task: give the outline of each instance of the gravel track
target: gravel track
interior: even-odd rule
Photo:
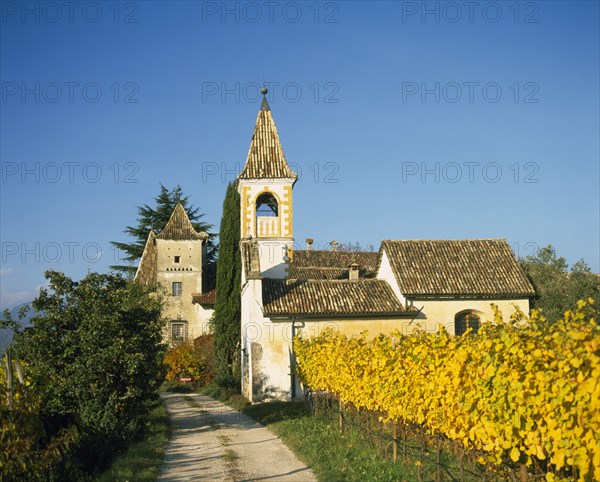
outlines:
[[[241,482],[245,481],[312,482],[317,480],[309,467],[300,462],[281,440],[268,429],[249,417],[207,396],[196,394],[169,393],[161,393],[169,414],[172,430],[172,436],[166,451],[164,463],[158,480],[165,481],[200,480]]]

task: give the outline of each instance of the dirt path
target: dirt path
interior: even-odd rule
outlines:
[[[272,432],[249,417],[207,396],[195,394],[162,393],[172,424],[172,437],[167,449],[159,481],[201,480],[210,481],[258,481],[263,480],[284,482],[311,482],[317,480],[311,470],[297,459],[293,453]]]

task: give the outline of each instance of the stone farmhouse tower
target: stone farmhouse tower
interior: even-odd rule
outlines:
[[[256,241],[260,259],[260,274],[268,278],[281,279],[287,278],[293,240],[292,209],[292,190],[298,175],[292,171],[286,161],[271,110],[266,98],[267,88],[262,88],[263,97],[245,165],[238,178],[238,189],[241,205],[241,239],[252,239]]]
[[[144,284],[158,283],[164,288],[166,299],[163,315],[168,321],[165,339],[174,342],[191,340],[208,331],[208,321],[213,311],[214,293],[208,293],[206,267],[204,263],[207,234],[203,232],[197,232],[190,221],[185,210],[181,204],[177,204],[165,228],[159,233],[150,232],[136,275],[135,280]]]

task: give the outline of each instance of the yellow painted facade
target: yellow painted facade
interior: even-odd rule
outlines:
[[[271,319],[263,316],[261,310],[255,309],[251,316],[252,322],[243,327],[243,337],[246,348],[246,364],[247,378],[243,386],[243,393],[250,401],[259,401],[298,398],[302,396],[302,387],[291,375],[293,346],[292,341],[292,333],[300,333],[306,337],[317,336],[325,329],[332,329],[349,336],[357,336],[366,331],[369,338],[382,334],[388,334],[397,330],[404,335],[411,335],[416,329],[434,333],[443,325],[449,333],[454,334],[455,316],[464,311],[474,312],[480,316],[482,322],[493,322],[492,302],[497,305],[507,320],[517,307],[528,314],[529,300],[455,300],[415,302],[415,306],[425,306],[422,313],[393,318],[379,317],[332,318],[327,317],[306,319],[297,318],[296,321]],[[255,296],[260,293],[259,280],[250,292]],[[247,306],[251,311],[253,307]]]

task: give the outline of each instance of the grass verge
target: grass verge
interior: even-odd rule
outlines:
[[[308,410],[303,402],[271,402],[245,407],[242,411],[267,426],[282,439],[287,446],[305,463],[310,466],[319,480],[354,482],[367,480],[374,481],[418,481],[416,468],[406,467],[381,459],[374,448],[365,443],[357,432],[351,429],[342,435],[326,417],[313,416]]]
[[[250,416],[268,427],[306,464],[311,467],[318,479],[324,481],[362,482],[366,480],[377,482],[392,481],[430,481],[437,480],[437,465],[432,459],[431,451],[421,457],[413,452],[409,462],[399,458],[396,464],[391,460],[382,456],[381,448],[370,442],[356,425],[346,426],[344,433],[339,433],[339,427],[324,415],[316,416],[309,410],[304,402],[272,402],[252,405],[234,389],[225,388],[212,384],[196,391],[220,401]],[[464,481],[479,482],[483,477],[482,467],[465,466]],[[457,464],[456,456],[448,451],[441,451],[441,462],[446,466],[453,466],[456,476]],[[442,472],[440,480],[458,480]],[[407,440],[410,445],[418,446],[421,440]],[[487,481],[501,480],[488,473]],[[193,403],[192,397],[187,397],[189,403]],[[388,447],[389,454],[392,447]]]
[[[157,397],[157,399],[151,402],[152,406],[147,418],[147,424],[139,441],[134,443],[124,452],[116,456],[109,467],[94,480],[98,482],[155,481],[158,476],[164,457],[165,450],[169,440],[170,433],[168,413],[161,399]]]
[[[365,480],[374,481],[427,481],[436,480],[436,464],[426,457],[417,457],[408,462],[399,459],[397,463],[383,457],[379,449],[366,440],[360,430],[354,427],[346,427],[343,434],[339,432],[339,427],[325,416],[314,416],[303,402],[272,402],[243,407],[242,411],[267,426],[282,439],[287,446],[305,463],[310,466],[319,480],[328,481],[361,482]],[[482,481],[482,472],[470,474],[464,473],[464,481]],[[454,463],[453,454],[447,452],[442,454],[445,463]],[[447,474],[441,474],[441,480],[453,480]],[[488,480],[494,479],[488,474]]]
[[[165,381],[158,390],[161,391],[180,393],[193,393],[197,387],[192,383],[182,383],[175,381]]]
[[[200,389],[198,393],[209,396],[226,404],[236,410],[240,410],[251,403],[239,393],[239,390],[232,388],[225,388],[215,384],[211,384]]]

